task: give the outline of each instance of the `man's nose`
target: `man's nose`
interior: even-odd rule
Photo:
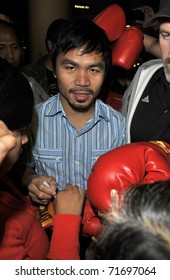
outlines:
[[[9,46],[6,50],[6,59],[13,59],[13,53],[10,47]]]
[[[83,70],[81,70],[77,72],[75,79],[75,85],[80,86],[85,86],[83,87],[88,86],[90,85],[90,81],[89,76],[87,72]]]

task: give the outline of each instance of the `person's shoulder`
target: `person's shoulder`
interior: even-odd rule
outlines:
[[[46,55],[44,55],[33,62],[25,65],[21,67],[21,71],[28,75],[33,75],[34,72],[36,72],[43,67],[45,67],[45,63]]]
[[[28,75],[32,74],[32,70],[34,63],[31,63],[27,64],[23,66],[19,69],[21,69],[21,72],[26,73],[24,74]]]
[[[145,69],[156,66],[160,66],[160,68],[163,64],[162,59],[153,59],[148,61],[147,61],[143,63],[140,67],[140,69]]]
[[[47,100],[37,104],[34,106],[35,110],[37,111],[44,110],[42,109],[49,107],[47,106],[51,106],[55,103],[58,103],[58,94],[57,94],[53,96],[48,99]]]

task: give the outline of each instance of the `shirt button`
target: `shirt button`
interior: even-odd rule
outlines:
[[[79,163],[78,159],[77,161],[76,159],[75,164],[78,165]]]

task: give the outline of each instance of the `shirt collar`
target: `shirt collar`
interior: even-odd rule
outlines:
[[[51,116],[61,113],[64,115],[65,115],[65,113],[60,100],[60,93],[57,94],[50,98],[49,99],[46,103],[45,115],[47,116]]]
[[[107,111],[105,107],[106,106],[107,106],[108,105],[104,104],[105,106],[103,106],[103,102],[99,99],[97,99],[95,105],[95,119],[98,120],[101,118],[102,118],[106,121],[110,122],[110,120],[108,116],[107,115]]]

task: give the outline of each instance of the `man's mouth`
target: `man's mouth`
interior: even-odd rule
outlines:
[[[82,93],[73,93],[75,98],[77,102],[83,102],[87,101],[88,97],[89,99],[90,93],[85,92],[87,93],[80,92]]]

